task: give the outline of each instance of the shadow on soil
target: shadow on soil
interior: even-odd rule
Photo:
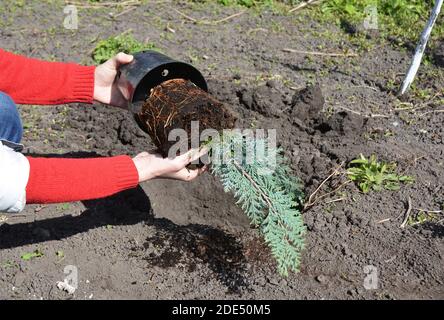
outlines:
[[[154,235],[147,238],[144,247],[147,253],[145,260],[152,266],[157,266],[163,268],[175,267],[179,265],[185,265],[189,272],[195,271],[198,263],[206,265],[213,271],[219,281],[227,287],[229,293],[241,293],[241,289],[248,289],[247,283],[245,279],[246,269],[246,259],[244,255],[244,249],[241,243],[232,235],[228,234],[221,230],[206,225],[196,224],[191,224],[183,226],[179,226],[164,218],[154,219],[147,223],[155,226],[156,230]]]
[[[427,230],[431,232],[432,237],[441,239],[444,238],[444,226],[442,225],[437,223],[427,222],[428,223],[424,223],[422,227]]]
[[[47,241],[64,239],[79,233],[108,225],[132,225],[147,220],[150,213],[150,205],[148,197],[144,193],[142,188],[138,187],[131,190],[125,191],[110,197],[97,200],[85,201],[83,203],[87,209],[82,214],[75,216],[68,215],[45,219],[37,221],[12,224],[4,224],[0,226],[0,249],[5,249],[34,244]],[[46,230],[46,232],[33,232],[36,230]]]
[[[198,263],[206,265],[213,271],[219,281],[225,285],[230,292],[239,293],[241,289],[247,288],[245,279],[246,267],[246,261],[242,244],[232,235],[208,225],[192,224],[181,226],[165,218],[155,218],[152,212],[150,200],[142,188],[138,187],[106,198],[82,202],[87,209],[77,217],[70,215],[36,221],[13,224],[4,224],[0,226],[0,249],[6,249],[49,241],[63,239],[92,229],[110,225],[131,225],[143,222],[155,228],[155,234],[146,239],[143,249],[142,258],[148,261],[149,265],[164,268],[176,267],[179,263],[187,266],[189,272],[195,271]],[[94,153],[87,153],[63,154],[63,156],[74,158],[99,156]],[[151,246],[156,248],[156,252],[150,251]],[[46,230],[43,232],[32,232],[36,230]]]

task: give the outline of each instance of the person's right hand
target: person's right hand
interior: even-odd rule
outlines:
[[[133,56],[121,52],[97,67],[96,66],[94,78],[94,92],[93,96],[96,101],[106,104],[118,107],[125,108],[128,106],[128,101],[122,94],[118,88],[116,78],[120,66],[130,63],[134,58]]]
[[[182,155],[176,157],[172,159],[164,158],[159,154],[152,154],[145,152],[138,154],[133,160],[139,174],[139,182],[147,181],[156,178],[167,178],[185,181],[191,181],[202,173],[207,170],[207,165],[201,168],[190,170],[185,167],[202,156],[209,151],[204,148],[198,150],[193,149]]]

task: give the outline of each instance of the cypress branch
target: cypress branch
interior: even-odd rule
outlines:
[[[299,208],[302,203],[303,195],[299,180],[291,175],[291,171],[279,149],[268,147],[267,140],[249,137],[236,132],[228,135],[224,134],[221,141],[206,144],[211,150],[212,164],[211,169],[213,174],[220,178],[226,192],[232,192],[241,208],[247,215],[254,226],[258,228],[270,248],[271,252],[277,263],[278,270],[281,275],[287,276],[289,271],[298,272],[301,252],[304,247],[304,240],[306,229]],[[246,159],[247,151],[254,151],[252,158]],[[241,157],[235,155],[235,150],[241,150]],[[274,169],[270,171],[270,163],[275,163]],[[260,155],[258,150],[265,150]]]

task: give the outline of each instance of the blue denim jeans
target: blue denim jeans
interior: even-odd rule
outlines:
[[[0,92],[0,141],[4,144],[9,146],[18,151],[22,149],[20,142],[22,138],[23,133],[23,129],[21,120],[16,106],[14,102],[6,93]]]

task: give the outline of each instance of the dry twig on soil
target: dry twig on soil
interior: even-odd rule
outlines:
[[[443,110],[434,110],[427,112],[424,113],[418,116],[422,117],[428,114],[435,113],[442,113],[444,112],[444,108]]]
[[[93,9],[95,8],[97,9],[107,7],[111,7],[109,8],[116,7],[137,6],[141,4],[141,0],[126,0],[128,1],[111,2],[107,2],[93,3],[85,4],[84,2],[76,1],[66,1],[66,4],[73,5],[80,8],[89,8]]]
[[[229,20],[239,16],[245,13],[247,11],[246,10],[233,14],[221,19],[212,21],[206,20],[199,20],[192,17],[178,10],[179,9],[172,8],[173,10],[188,20],[194,23],[199,24],[212,25],[216,25],[220,23],[225,22]]]
[[[113,18],[117,18],[131,11],[132,11],[137,8],[136,6],[132,6],[128,8],[117,14],[112,16]]]
[[[324,0],[310,0],[303,2],[299,4],[295,7],[289,10],[289,11],[287,12],[292,13],[301,9],[302,9],[307,6],[317,4],[323,1]]]
[[[305,204],[304,206],[304,210],[314,205],[319,200],[326,197],[327,196],[334,193],[350,182],[350,179],[345,182],[339,185],[338,187],[331,191],[316,198],[315,197],[325,183],[333,177],[333,176],[338,175],[341,173],[340,169],[344,166],[345,162],[343,161],[342,161],[339,166],[337,166],[327,178],[325,178],[312,194],[309,196],[308,200]],[[335,201],[329,201],[332,202],[341,201],[337,199],[333,200]],[[340,198],[338,198],[342,200],[344,199]]]
[[[366,115],[354,110],[344,107],[340,105],[334,105],[332,106],[333,108],[337,107],[340,109],[356,114],[365,118],[389,118],[389,116],[388,115],[380,114],[372,114]]]
[[[443,211],[441,210],[430,210],[419,208],[412,208],[415,210],[424,212],[429,213],[443,213]]]
[[[290,53],[295,53],[309,55],[323,56],[336,57],[356,57],[359,56],[355,53],[329,53],[314,51],[308,51],[298,50],[290,48],[283,48],[282,51]]]
[[[410,216],[410,215],[412,208],[412,202],[410,196],[408,198],[408,207],[406,212],[404,216],[403,222],[401,223],[400,228],[405,228],[406,225]]]
[[[251,35],[253,33],[260,32],[258,31],[263,32],[268,32],[268,30],[264,28],[252,28],[254,29],[250,29],[247,31],[247,35]]]

